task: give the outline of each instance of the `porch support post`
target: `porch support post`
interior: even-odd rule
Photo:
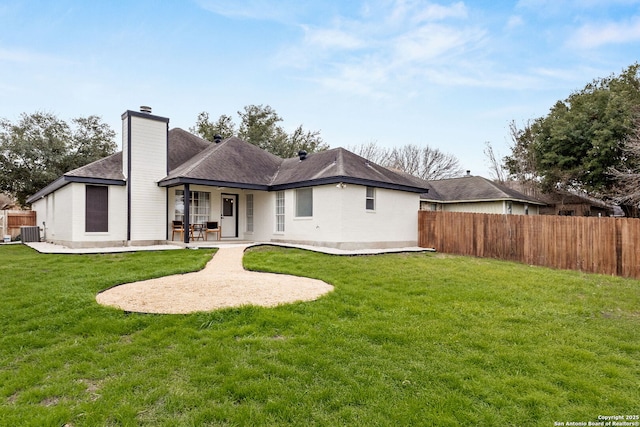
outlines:
[[[190,242],[190,189],[189,184],[184,184],[184,212],[183,219],[184,239],[184,243],[187,244]]]

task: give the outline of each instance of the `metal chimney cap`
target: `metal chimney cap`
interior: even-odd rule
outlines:
[[[140,106],[140,112],[150,114],[152,113],[152,108],[150,106],[146,106],[142,105],[144,106]]]

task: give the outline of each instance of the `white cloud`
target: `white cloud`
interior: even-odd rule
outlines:
[[[420,79],[422,83],[428,77],[424,70],[445,65],[451,66],[484,43],[487,35],[486,31],[466,22],[468,15],[467,7],[461,1],[448,6],[417,0],[400,0],[390,3],[369,3],[360,9],[360,18],[339,17],[324,25],[304,25],[304,38],[282,50],[276,59],[280,66],[302,69],[314,69],[318,77],[312,79],[332,89],[348,90],[358,94],[373,96],[385,96],[379,88],[384,82],[392,92],[394,85],[411,85],[411,79]]]
[[[457,2],[448,7],[437,4],[429,4],[422,10],[417,13],[413,19],[417,22],[427,22],[438,21],[450,18],[462,19],[467,18],[468,14],[467,8],[463,2]]]
[[[322,49],[331,49],[350,50],[359,48],[364,46],[365,42],[356,34],[352,34],[347,31],[337,28],[311,28],[307,26],[303,26],[305,33],[305,43]]]
[[[60,64],[68,64],[70,62],[58,57],[22,49],[9,49],[0,47],[0,62],[23,63],[27,64],[34,63],[46,63],[51,65]]]
[[[520,7],[539,10],[547,10],[552,9],[556,10],[581,9],[604,7],[609,7],[618,5],[623,6],[629,6],[637,4],[640,4],[640,0],[567,0],[563,1],[551,0],[519,0],[516,7]]]
[[[449,57],[452,53],[454,55],[479,42],[483,37],[482,31],[470,29],[459,29],[438,24],[421,26],[410,33],[403,34],[394,40],[394,56],[403,64],[411,65],[413,63],[418,63],[428,61],[433,61],[444,56]]]
[[[287,21],[291,19],[296,9],[296,2],[289,2],[281,1],[275,2],[267,0],[249,0],[245,1],[229,0],[198,0],[198,3],[201,8],[220,15],[232,18],[281,21]]]
[[[568,42],[569,46],[584,49],[597,48],[606,45],[617,44],[621,44],[640,41],[640,17],[637,16],[623,22],[611,22],[600,24],[591,23],[582,26],[571,36]]]
[[[525,24],[524,23],[524,19],[519,15],[513,15],[509,17],[509,18],[506,25],[506,28],[510,30],[520,27]]]

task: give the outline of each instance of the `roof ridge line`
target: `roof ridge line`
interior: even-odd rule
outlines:
[[[184,170],[183,173],[188,173],[192,171],[203,162],[207,159],[220,147],[227,142],[231,138],[228,138],[218,143],[210,142],[210,146],[201,151],[200,154],[208,149],[211,151],[202,156],[187,169]],[[180,169],[179,165],[176,169]],[[213,148],[209,147],[213,146]]]

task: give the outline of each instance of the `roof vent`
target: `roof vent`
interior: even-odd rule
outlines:
[[[217,144],[221,142],[222,140],[222,136],[220,134],[216,134],[215,136],[214,134],[214,142]]]
[[[152,108],[149,106],[140,106],[140,112],[148,114],[151,114],[152,112]]]
[[[300,161],[305,160],[307,156],[307,152],[304,150],[300,150],[298,153],[298,154]]]
[[[466,170],[466,175],[467,177],[471,177],[471,172],[470,170]]]

